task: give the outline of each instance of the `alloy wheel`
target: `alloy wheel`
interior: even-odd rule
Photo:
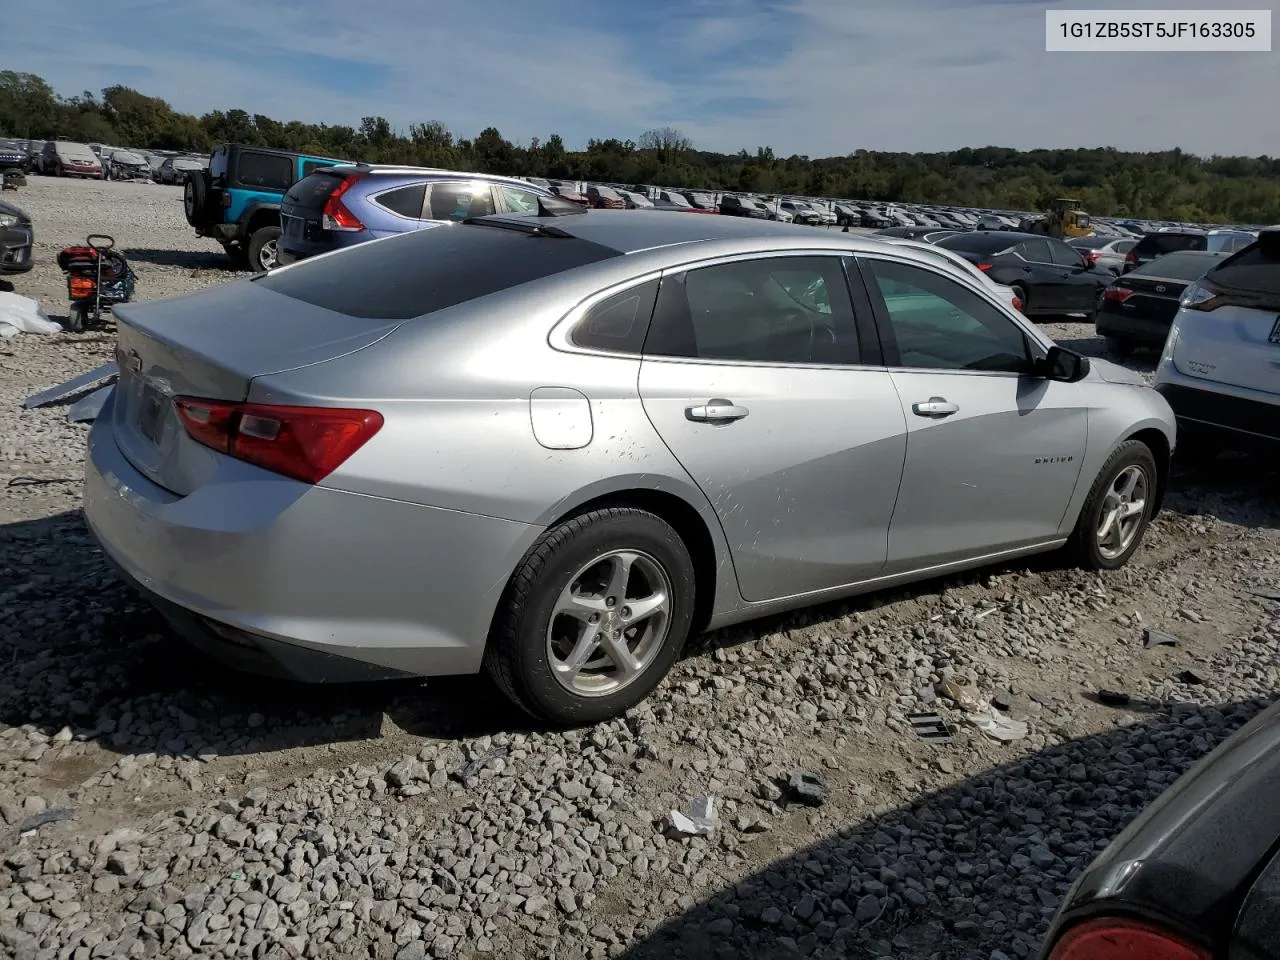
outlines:
[[[1100,513],[1096,536],[1099,553],[1109,561],[1122,555],[1130,548],[1141,528],[1149,489],[1148,475],[1141,466],[1135,464],[1126,467],[1118,474],[1105,495]]]
[[[649,554],[633,550],[611,550],[578,569],[560,595],[552,613],[546,636],[546,651],[553,675],[563,688],[578,696],[596,697],[614,694],[642,676],[665,644],[671,620],[672,591],[669,577],[660,563]]]

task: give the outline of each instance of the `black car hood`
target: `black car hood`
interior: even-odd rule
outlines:
[[[20,222],[24,223],[29,222],[29,218],[23,210],[11,204],[0,201],[0,213],[16,216]]]
[[[1192,928],[1213,931],[1222,939],[1210,946],[1223,950],[1248,883],[1270,856],[1280,832],[1280,706],[1275,704],[1253,719],[1180,778],[1128,826],[1079,878],[1064,902],[1055,925],[1054,936],[1066,926],[1100,912],[1126,911],[1190,933]]]

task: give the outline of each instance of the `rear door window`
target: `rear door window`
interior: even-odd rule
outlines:
[[[859,350],[851,300],[841,261],[833,256],[761,258],[710,266],[663,276],[649,336],[644,347],[645,355],[758,363],[858,364]]]
[[[400,216],[411,219],[422,219],[427,184],[425,183],[413,184],[382,192],[373,197],[375,203]]]
[[[446,182],[435,183],[430,186],[428,218],[433,220],[456,221],[489,215],[495,212],[491,189],[488,184],[476,182]]]
[[[1052,263],[1053,259],[1048,241],[1043,239],[1035,239],[1022,242],[1018,247],[1019,254],[1028,262],[1041,263]]]
[[[291,157],[244,150],[239,156],[238,171],[238,182],[245,187],[256,187],[268,190],[287,190],[293,183],[294,163]]]

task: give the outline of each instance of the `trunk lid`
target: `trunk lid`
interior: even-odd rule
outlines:
[[[1171,323],[1179,308],[1179,299],[1190,281],[1180,279],[1156,277],[1131,273],[1115,280],[1113,286],[1117,288],[1131,290],[1132,294],[1120,304],[1124,313],[1167,324]]]
[[[334,359],[367,347],[389,334],[402,321],[365,319],[337,313],[266,289],[247,279],[175,299],[121,305],[114,310],[118,328],[117,362],[120,370],[113,415],[116,440],[124,456],[151,481],[178,495],[187,495],[212,477],[219,465],[219,455],[189,438],[172,407],[172,397],[182,395],[237,402],[246,400],[252,379]]]

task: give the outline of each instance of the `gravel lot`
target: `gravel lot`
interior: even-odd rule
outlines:
[[[1052,557],[720,632],[700,639],[655,696],[625,719],[583,732],[536,731],[481,677],[355,688],[302,688],[232,675],[189,651],[109,576],[78,515],[78,480],[85,429],[65,422],[66,406],[21,412],[21,398],[103,362],[111,350],[110,330],[0,341],[0,955],[23,958],[178,957],[768,957],[1029,958],[1071,879],[1141,808],[1280,688],[1280,605],[1247,592],[1280,586],[1275,462],[1252,453],[1179,468],[1166,508],[1129,569],[1100,576],[1065,569]],[[36,219],[40,265],[14,286],[65,316],[65,291],[53,255],[91,230],[113,233],[136,267],[139,298],[171,296],[233,277],[218,247],[191,234],[174,187],[33,179],[13,198]],[[1027,738],[1006,745],[986,738],[933,688],[954,670],[967,671],[987,695],[1003,689],[1030,728]],[[712,837],[668,837],[666,815],[701,794],[717,797],[719,823]],[[829,794],[820,807],[791,802],[785,779],[798,769],[822,776]],[[904,717],[932,709],[948,719],[956,736],[946,745],[919,740]],[[1097,354],[1090,326],[1066,323],[1050,328],[1061,341]],[[1134,700],[1121,710],[1091,700],[1098,688],[1129,692]],[[1143,648],[1144,626],[1178,636],[1180,645]]]

